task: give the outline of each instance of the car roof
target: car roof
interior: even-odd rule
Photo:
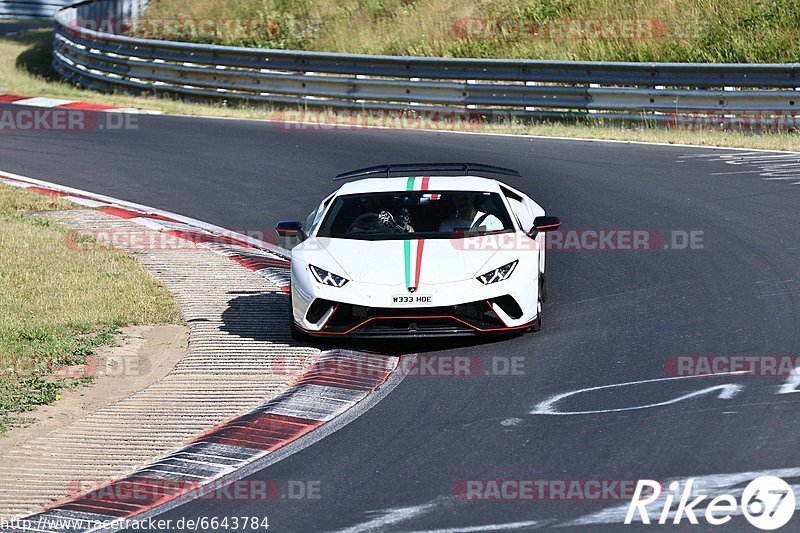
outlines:
[[[484,192],[500,192],[500,183],[494,179],[474,176],[417,176],[412,177],[368,178],[346,183],[337,191],[337,195],[382,192],[403,192],[409,190],[422,190],[423,185],[427,190],[438,191],[446,191],[450,190]],[[409,189],[409,182],[413,179],[413,189]]]

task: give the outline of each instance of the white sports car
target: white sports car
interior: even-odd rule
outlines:
[[[335,180],[362,178],[348,183],[322,201],[303,224],[299,221],[279,223],[275,230],[283,237],[295,236],[302,241],[291,250],[291,326],[292,335],[382,337],[454,336],[539,330],[542,323],[542,304],[546,296],[544,233],[560,227],[559,218],[545,215],[545,210],[526,195],[502,182],[476,174],[519,176],[517,171],[481,164],[422,164],[373,167],[341,174]]]

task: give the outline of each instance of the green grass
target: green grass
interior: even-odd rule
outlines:
[[[28,212],[76,208],[71,203],[23,189],[0,185],[0,418],[0,432],[17,418],[14,414],[31,410],[38,405],[52,403],[63,388],[75,385],[76,380],[51,379],[47,376],[66,365],[81,364],[97,347],[112,344],[122,326],[143,324],[180,323],[181,319],[177,305],[170,293],[145,270],[131,255],[89,242],[78,248],[69,244],[67,227],[32,216]]]
[[[144,16],[152,21],[198,19],[272,19],[280,28],[280,32],[248,31],[197,34],[188,31],[186,26],[163,32],[160,25],[150,25],[167,38],[236,45],[338,52],[456,57],[525,58],[574,60],[712,62],[800,62],[800,0],[398,0],[226,0],[154,0]],[[554,22],[594,19],[654,22],[653,29],[633,39],[620,33],[604,38],[531,38],[529,33],[502,33],[502,25],[495,24],[465,32],[463,23],[466,19],[524,22],[550,27]],[[485,28],[496,28],[495,35],[486,32]]]

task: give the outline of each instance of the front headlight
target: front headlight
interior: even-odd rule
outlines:
[[[308,265],[313,275],[320,283],[339,288],[343,287],[349,280],[320,268],[313,265]]]
[[[475,278],[485,285],[491,284],[497,282],[502,281],[510,277],[518,263],[518,259],[512,262],[495,269]]]

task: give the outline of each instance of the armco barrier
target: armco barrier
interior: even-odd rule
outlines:
[[[596,117],[696,124],[698,115],[718,117],[728,124],[752,122],[754,116],[764,120],[793,118],[800,103],[800,64],[717,64],[572,62],[531,60],[458,59],[344,54],[232,47],[135,38],[82,28],[81,21],[136,19],[148,1],[144,0],[95,0],[59,10],[53,49],[55,68],[64,76],[90,88],[169,94],[217,99],[269,102],[273,104],[371,110],[410,111],[443,111],[494,116],[529,116],[543,118]]]
[[[5,19],[47,19],[52,18],[57,11],[62,8],[76,2],[76,0],[0,0],[0,20]]]

